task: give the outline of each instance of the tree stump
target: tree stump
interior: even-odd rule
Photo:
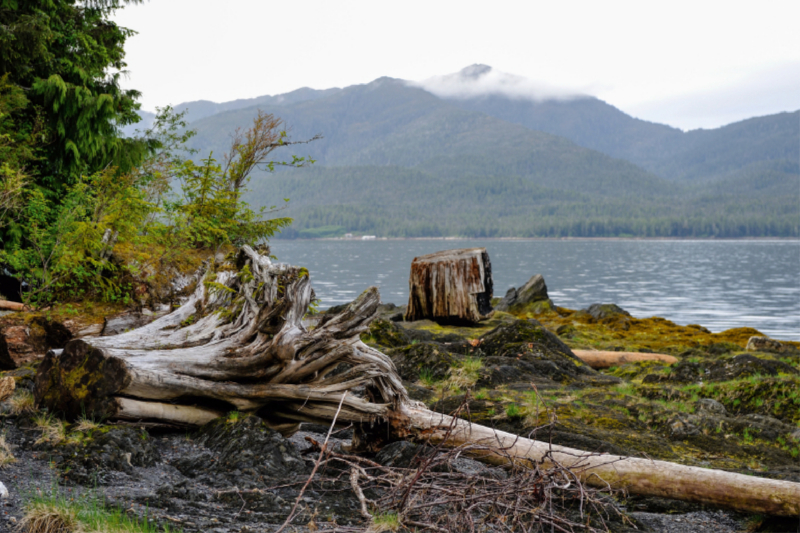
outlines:
[[[492,311],[491,302],[493,294],[493,286],[490,259],[485,248],[448,250],[414,258],[412,262],[409,283],[409,301],[404,320],[409,321],[429,319],[441,324],[462,325],[471,325],[489,317]]]

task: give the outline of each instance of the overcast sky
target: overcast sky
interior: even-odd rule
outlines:
[[[401,0],[293,0],[287,1],[247,0],[153,0],[137,6],[128,6],[116,15],[117,22],[138,32],[126,45],[129,76],[124,85],[143,91],[143,109],[201,99],[219,102],[287,92],[304,86],[320,89],[366,83],[384,75],[421,82],[478,63],[531,80],[531,86],[557,91],[589,93],[636,117],[686,129],[711,128],[753,116],[800,109],[800,1],[608,1]]]

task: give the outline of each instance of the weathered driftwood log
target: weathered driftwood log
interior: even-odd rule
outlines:
[[[580,359],[586,363],[592,368],[597,369],[603,369],[628,363],[635,362],[655,361],[670,365],[677,363],[679,359],[670,355],[664,354],[633,352],[600,351],[594,350],[577,350],[573,349],[572,352]]]
[[[281,431],[289,434],[299,421],[329,422],[334,419],[360,424],[361,442],[372,435],[457,446],[466,443],[486,446],[476,453],[481,460],[501,464],[511,461],[556,461],[571,468],[585,482],[602,487],[624,488],[632,493],[726,506],[739,510],[790,516],[800,514],[800,484],[642,459],[593,454],[520,437],[431,412],[409,398],[389,357],[361,343],[359,335],[376,315],[380,296],[375,288],[370,288],[340,313],[321,322],[311,331],[300,322],[313,295],[306,270],[272,263],[249,248],[244,248],[235,262],[206,277],[186,304],[171,314],[137,330],[112,337],[83,338],[70,341],[63,350],[49,352],[35,376],[35,395],[38,406],[71,418],[86,417],[144,420],[197,426],[232,409],[256,412]]]
[[[340,313],[309,332],[301,323],[313,295],[306,269],[274,264],[246,246],[240,253],[236,265],[228,264],[214,277],[210,272],[199,284],[193,296],[176,311],[138,329],[115,336],[71,340],[63,350],[49,352],[39,367],[35,381],[36,404],[72,419],[82,416],[100,418],[149,419],[178,424],[196,425],[231,410],[259,411],[261,416],[287,432],[300,421],[329,421],[335,412],[343,390],[363,390],[363,395],[348,395],[338,420],[360,422],[386,415],[387,410],[409,399],[389,357],[361,343],[359,335],[366,330],[379,305],[378,289],[370,288]]]
[[[21,311],[25,310],[25,304],[17,302],[2,300],[0,300],[0,309],[16,311]]]
[[[450,324],[466,324],[475,323],[488,317],[492,310],[491,301],[493,294],[493,286],[489,256],[485,248],[473,248],[444,251],[414,258],[412,262],[409,283],[409,300],[405,317],[407,321],[427,319]]]
[[[595,454],[521,437],[422,409],[404,407],[402,411],[393,413],[391,423],[397,433],[407,438],[426,441],[433,444],[444,443],[450,447],[469,444],[473,455],[482,461],[500,465],[508,464],[510,460],[556,463],[568,468],[585,483],[601,488],[623,488],[631,494],[662,497],[731,508],[736,510],[785,516],[800,516],[800,484],[641,458],[624,457],[606,454]],[[485,445],[484,449],[475,450],[475,445]]]

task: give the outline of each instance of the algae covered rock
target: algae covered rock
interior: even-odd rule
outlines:
[[[451,368],[457,364],[460,359],[458,355],[449,352],[443,344],[431,342],[420,342],[389,350],[387,354],[391,357],[399,374],[403,379],[413,382],[417,380],[422,372],[427,372],[432,379],[439,380],[446,378]]]
[[[209,450],[174,461],[173,466],[188,477],[196,477],[213,486],[224,486],[233,485],[242,488],[257,488],[265,485],[265,480],[273,479],[286,479],[306,474],[309,470],[296,448],[279,433],[271,429],[258,417],[251,415],[240,419],[226,418],[219,418],[208,423],[198,431],[196,442]]]
[[[578,312],[581,313],[586,313],[596,320],[601,320],[609,318],[617,318],[621,316],[631,317],[630,313],[615,304],[600,304],[596,303],[591,305],[587,308]]]
[[[160,456],[146,431],[123,427],[102,426],[92,430],[75,434],[72,438],[53,446],[45,446],[65,481],[84,485],[109,484],[114,482],[114,473],[119,472],[134,475],[134,467],[150,467],[160,460]]]
[[[781,352],[788,348],[779,341],[761,336],[753,336],[748,341],[746,347],[746,351]]]
[[[767,376],[775,376],[782,374],[796,375],[800,372],[792,366],[784,362],[760,358],[750,354],[741,354],[728,359],[714,360],[708,360],[700,362],[682,361],[672,367],[668,374],[649,374],[643,379],[644,383],[668,382],[687,383],[702,381],[710,381],[715,382],[732,380],[756,375]]]

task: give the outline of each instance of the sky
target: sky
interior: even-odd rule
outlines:
[[[428,83],[473,64],[486,64],[498,71],[526,79],[533,96],[589,93],[633,116],[685,129],[713,128],[750,117],[800,109],[800,1],[772,0],[765,2],[734,0],[606,1],[404,0],[293,0],[285,3],[272,0],[155,0],[126,7],[115,15],[116,23],[139,32],[126,43],[128,71],[124,86],[141,90],[143,109],[196,100],[224,101],[288,92],[301,87],[320,89],[366,83],[383,76]]]

